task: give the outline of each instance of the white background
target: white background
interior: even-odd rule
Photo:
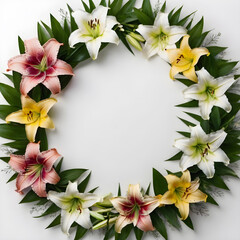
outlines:
[[[124,194],[129,183],[139,183],[146,188],[151,179],[152,167],[158,168],[165,175],[164,169],[178,170],[178,163],[163,162],[178,151],[172,147],[175,138],[180,136],[176,134],[176,130],[187,130],[183,124],[178,120],[177,116],[186,117],[181,111],[173,106],[184,101],[182,94],[184,86],[169,79],[169,66],[158,57],[148,60],[144,59],[141,53],[136,53],[135,58],[120,43],[119,47],[109,46],[101,53],[96,61],[88,61],[81,63],[75,71],[76,75],[65,91],[56,96],[58,102],[50,113],[56,125],[56,130],[48,133],[50,147],[56,147],[65,158],[63,168],[74,168],[79,167],[92,169],[92,176],[89,189],[100,185],[99,193],[117,192],[117,185],[120,181]],[[0,50],[0,71],[5,73],[8,59],[18,54],[17,39],[18,34],[24,39],[29,39],[36,36],[36,22],[42,20],[49,24],[49,12],[59,18],[59,8],[66,9],[66,2],[71,5],[73,9],[81,8],[80,0],[43,0],[39,1],[25,0],[2,0],[0,4],[1,13],[0,18],[1,39]],[[47,230],[43,230],[51,221],[51,219],[32,219],[37,213],[30,214],[32,204],[18,205],[21,198],[15,191],[15,183],[4,184],[11,175],[6,173],[6,164],[0,162],[0,187],[1,191],[0,204],[0,240],[49,240],[54,238],[60,240],[68,239],[58,228]],[[240,182],[234,179],[229,179],[228,184],[232,192],[224,192],[223,196],[217,198],[220,208],[208,204],[209,216],[199,216],[192,214],[196,231],[191,230],[184,226],[181,232],[168,227],[169,240],[183,238],[187,240],[240,240],[240,209],[239,205],[240,195]],[[240,34],[240,2],[236,0],[171,0],[168,4],[168,10],[174,7],[184,5],[184,16],[196,10],[196,19],[199,20],[201,16],[205,16],[205,30],[213,29],[213,34],[223,33],[217,45],[229,47],[226,57],[235,60],[239,60],[240,46],[239,42]],[[84,239],[102,239],[98,233],[90,233]],[[144,239],[153,239],[157,236],[150,234]],[[10,83],[2,74],[1,81]],[[0,143],[6,141],[1,138]],[[0,102],[5,103],[1,97]]]

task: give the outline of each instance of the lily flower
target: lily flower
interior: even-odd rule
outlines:
[[[46,190],[46,183],[55,184],[59,182],[60,178],[54,169],[53,166],[54,163],[60,156],[56,149],[53,149],[42,152],[41,153],[39,149],[40,145],[39,143],[29,143],[27,146],[26,151],[24,156],[11,154],[9,164],[15,171],[19,173],[17,177],[16,184],[17,189],[16,191],[22,194],[22,190],[30,186],[35,193],[40,197],[47,197]]]
[[[235,81],[233,77],[221,77],[216,79],[211,76],[203,67],[201,70],[196,72],[198,76],[198,84],[195,84],[184,90],[184,97],[187,98],[192,99],[199,100],[199,105],[201,114],[204,120],[209,120],[209,116],[213,107],[214,105],[223,109],[227,112],[231,111],[232,107],[227,98],[225,94],[224,94],[228,89]]]
[[[27,137],[30,142],[35,142],[35,138],[37,131],[38,127],[52,129],[54,129],[54,124],[50,117],[47,114],[48,112],[57,101],[56,99],[52,98],[45,99],[37,103],[32,99],[28,96],[26,97],[22,95],[21,97],[22,109],[22,110],[17,111],[10,114],[6,117],[6,122],[14,122],[22,124],[25,124],[25,128],[26,134]]]
[[[41,47],[40,43],[37,38],[32,39],[24,41],[26,52],[25,54],[22,54],[12,58],[8,62],[8,71],[12,70],[18,72],[22,74],[22,80],[20,84],[20,90],[22,94],[26,96],[29,91],[36,86],[41,83],[47,87],[53,94],[58,94],[61,90],[61,88],[59,80],[58,75],[74,75],[73,72],[72,67],[64,61],[57,59],[59,49],[62,44],[55,39],[51,39],[42,46]]]
[[[184,76],[190,80],[194,82],[198,82],[198,80],[195,71],[195,66],[198,62],[200,57],[204,55],[210,56],[209,55],[210,53],[207,48],[202,48],[204,47],[191,49],[188,42],[190,37],[189,35],[185,35],[182,40],[181,44],[180,45],[180,49],[168,49],[167,51],[170,62],[172,66],[170,71],[170,75],[171,79],[174,79],[174,76],[179,73],[183,73]]]
[[[157,54],[166,61],[170,61],[168,59],[167,49],[172,49],[176,48],[176,47],[175,43],[179,41],[182,36],[186,35],[187,31],[184,27],[178,26],[170,26],[169,24],[168,15],[167,13],[159,12],[156,17],[153,26],[145,25],[140,24],[137,30],[145,39],[146,41],[144,48],[144,51],[146,55],[147,59]]]
[[[153,231],[154,229],[151,219],[149,214],[156,208],[160,206],[160,199],[159,201],[160,196],[155,197],[143,196],[140,190],[140,184],[132,185],[130,183],[128,190],[126,198],[120,197],[115,197],[110,200],[114,207],[120,214],[117,219],[115,225],[115,230],[117,233],[121,233],[122,228],[129,224],[133,223],[134,226],[136,226],[143,231]]]
[[[214,166],[214,162],[222,162],[226,165],[228,165],[230,161],[228,157],[223,150],[219,148],[223,142],[227,135],[227,133],[222,130],[208,134],[204,132],[200,125],[194,127],[190,127],[191,134],[191,138],[183,138],[175,140],[174,146],[182,151],[183,155],[180,161],[180,166],[183,172],[184,171],[191,166],[196,165],[203,171],[207,178],[211,178],[214,176],[215,170]]]
[[[72,14],[77,24],[79,29],[75,30],[69,37],[69,43],[71,47],[80,42],[85,43],[90,56],[93,60],[97,59],[98,53],[102,42],[106,43],[110,43],[119,44],[119,39],[115,31],[112,29],[114,25],[119,24],[114,16],[107,16],[108,8],[100,5],[90,13],[80,10],[73,12]]]
[[[90,218],[90,212],[89,208],[93,206],[97,202],[101,201],[101,198],[94,194],[90,193],[79,193],[78,188],[77,182],[73,182],[73,183],[69,181],[68,185],[65,193],[61,192],[61,193],[53,191],[49,191],[47,198],[57,205],[57,206],[61,208],[61,228],[64,233],[69,234],[69,230],[73,222],[75,222],[81,226],[87,229],[91,228],[92,224]]]
[[[197,180],[191,182],[191,176],[189,171],[188,170],[183,172],[182,176],[180,178],[174,175],[170,174],[165,177],[168,183],[168,191],[162,197],[161,202],[164,204],[175,204],[175,205],[179,210],[181,217],[182,220],[188,219],[187,218],[189,214],[189,204],[191,203],[195,203],[203,201],[206,202],[207,196],[206,194],[199,190],[198,190],[200,183],[199,184],[199,179],[195,179]]]

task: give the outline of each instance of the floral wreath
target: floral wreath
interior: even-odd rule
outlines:
[[[240,160],[239,132],[236,128],[236,116],[240,108],[240,96],[233,90],[239,75],[234,75],[233,70],[237,63],[228,61],[218,56],[227,48],[216,46],[200,47],[210,31],[203,32],[203,18],[193,27],[192,13],[181,19],[182,7],[165,14],[166,2],[154,13],[149,0],[144,0],[140,9],[134,8],[135,0],[130,0],[122,7],[122,1],[114,0],[107,5],[105,0],[96,7],[93,1],[89,0],[89,5],[82,1],[85,11],[81,10],[74,11],[68,6],[70,18],[65,17],[63,24],[59,23],[51,14],[51,26],[38,22],[38,38],[23,41],[18,39],[20,54],[8,61],[8,69],[12,74],[5,74],[12,82],[15,87],[0,83],[0,90],[9,105],[0,105],[0,118],[6,121],[6,124],[0,124],[0,136],[14,141],[3,144],[15,150],[9,157],[0,157],[16,172],[8,181],[16,180],[16,191],[21,194],[27,188],[31,188],[22,199],[21,203],[37,202],[38,206],[47,204],[47,208],[40,218],[57,212],[56,217],[47,228],[59,225],[64,233],[69,234],[70,228],[76,228],[75,240],[81,239],[89,230],[105,229],[105,240],[115,237],[115,239],[127,239],[133,229],[137,240],[142,239],[144,232],[156,230],[167,240],[166,222],[179,229],[179,217],[189,227],[194,229],[189,213],[191,203],[206,202],[218,205],[211,195],[213,187],[228,189],[222,177],[227,176],[238,177],[229,164]],[[180,151],[167,161],[179,161],[180,172],[167,171],[168,176],[164,176],[157,170],[153,168],[153,184],[154,196],[150,196],[150,185],[144,191],[139,184],[129,185],[126,197],[122,197],[120,184],[116,198],[111,194],[100,196],[94,193],[97,188],[85,193],[90,177],[90,173],[81,183],[77,180],[88,169],[71,169],[60,171],[63,159],[56,149],[49,149],[45,129],[54,129],[54,123],[48,115],[49,111],[57,101],[53,98],[50,98],[51,94],[57,94],[66,87],[73,75],[73,68],[79,63],[89,58],[96,59],[99,52],[110,43],[118,44],[121,40],[132,54],[130,45],[145,54],[147,58],[158,55],[171,65],[170,78],[175,79],[187,85],[183,93],[188,102],[178,105],[179,107],[200,109],[200,115],[189,112],[185,113],[199,123],[195,124],[184,119],[179,119],[189,127],[189,132],[178,131],[183,137],[175,140],[174,146]],[[53,166],[58,159],[58,164]]]

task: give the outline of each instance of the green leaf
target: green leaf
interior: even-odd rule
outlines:
[[[84,8],[86,12],[91,13],[91,11],[87,4],[82,0],[81,0]]]
[[[50,38],[50,37],[45,30],[40,24],[41,23],[37,23],[37,26],[38,38],[41,44],[42,45],[46,43]]]
[[[187,33],[192,37],[190,37],[189,42],[190,46],[193,48],[197,46],[197,43],[202,34],[204,22],[204,18],[202,17],[200,21]]]
[[[185,137],[190,138],[190,135],[192,135],[188,132],[178,131],[176,132],[184,136]]]
[[[226,47],[211,46],[210,46],[208,47],[207,47],[209,51],[211,56],[216,56],[221,53],[227,49]]]
[[[54,227],[58,225],[60,225],[61,217],[60,213],[46,228],[46,229]]]
[[[54,36],[51,28],[46,24],[42,21],[41,22],[42,24],[47,31],[51,38],[54,38]]]
[[[78,240],[82,238],[87,232],[88,230],[84,228],[79,225],[77,225],[77,228],[74,240]]]
[[[90,11],[92,12],[96,7],[93,1],[91,0],[89,0]]]
[[[141,23],[145,25],[151,25],[153,24],[153,20],[147,15],[140,10],[136,8],[134,8],[134,13],[135,13],[137,17],[140,22]]]
[[[77,180],[83,173],[87,171],[87,169],[68,169],[70,170],[66,170],[60,173],[59,175],[61,179],[58,183],[57,185],[62,186],[67,185],[69,181],[73,182]]]
[[[198,101],[194,100],[181,104],[175,106],[178,107],[186,107],[190,108],[194,107],[198,107]]]
[[[78,27],[75,20],[72,16],[72,12],[73,12],[72,8],[67,4],[68,10],[69,10],[70,20],[71,32],[72,32],[78,29]]]
[[[62,157],[55,168],[56,172],[59,174],[61,170],[63,159]]]
[[[42,214],[38,216],[33,217],[36,218],[38,218],[46,216],[50,214],[52,214],[57,212],[61,209],[53,203],[52,203],[48,209]]]
[[[121,187],[119,182],[118,189],[118,196],[121,196]]]
[[[18,173],[14,173],[12,176],[7,182],[8,183],[16,179],[18,175]]]
[[[13,82],[13,76],[9,74],[3,73],[9,80]]]
[[[116,32],[118,36],[123,43],[132,54],[134,55],[134,54],[125,37],[123,33],[119,31]]]
[[[0,84],[0,92],[1,92],[3,96],[10,105],[18,107],[22,108],[21,107],[20,93],[14,88],[8,85],[1,83]]]
[[[19,107],[16,107],[8,105],[0,105],[0,119],[5,120],[8,115],[13,112],[15,112],[19,110]]]
[[[179,230],[181,228],[178,218],[177,214],[174,208],[174,206],[164,206],[166,207],[159,208],[159,212],[164,216],[169,223],[177,229]]]
[[[149,195],[151,184],[150,182],[146,191],[145,194],[145,195]]]
[[[101,0],[100,4],[98,5],[101,5],[105,7],[107,7],[107,5],[106,0]]]
[[[224,76],[230,74],[233,69],[237,64],[238,62],[236,61],[234,62],[228,62],[220,64],[218,71],[219,71],[219,76]]]
[[[197,125],[193,123],[183,119],[179,117],[178,117],[185,125],[189,127],[190,126],[195,126]]]
[[[29,141],[27,140],[18,140],[11,142],[3,144],[3,145],[8,146],[15,149],[20,150],[25,150],[27,145],[28,145]]]
[[[131,224],[123,228],[120,234],[116,233],[115,234],[115,240],[126,240],[128,237],[133,228],[133,225]]]
[[[110,6],[109,15],[111,15],[116,16],[120,10],[122,6],[123,0],[115,0],[110,4],[109,8]]]
[[[91,176],[91,171],[86,178],[78,185],[78,191],[83,193],[85,191]]]
[[[207,120],[203,120],[200,124],[203,130],[204,130],[206,134],[209,134],[211,130],[210,127],[209,121]]]
[[[200,47],[203,42],[204,41],[206,37],[211,31],[207,31],[207,32],[202,33],[200,37],[199,37],[197,41],[196,39],[195,46],[196,47]]]
[[[190,79],[180,78],[175,79],[177,80],[185,85],[189,87],[190,86],[194,84],[193,81],[189,80]]]
[[[184,153],[180,151],[180,152],[177,153],[177,154],[170,158],[165,161],[171,161],[180,160],[183,154]]]
[[[122,17],[120,16],[126,14],[130,12],[131,14],[133,13],[131,13],[136,2],[136,0],[128,0],[130,1],[126,2],[126,4],[122,7],[120,11],[118,12],[117,17]]]
[[[191,219],[189,215],[188,218],[182,221],[187,225],[187,226],[193,230],[194,230],[194,227]]]
[[[210,115],[210,122],[211,122],[213,126],[215,131],[219,130],[221,125],[221,118],[219,110],[219,108],[214,106]]]
[[[168,238],[167,231],[164,223],[160,216],[158,215],[156,211],[155,211],[151,213],[151,217],[153,225],[160,234],[167,240]]]
[[[134,232],[136,239],[137,240],[141,240],[143,236],[143,234],[144,232],[138,228],[136,227],[134,227]]]
[[[0,157],[0,159],[6,163],[8,163],[10,161],[10,157]]]
[[[216,175],[216,173],[213,178],[209,179],[208,179],[205,181],[209,184],[215,185],[214,186],[222,189],[229,190],[229,189],[221,177]]]
[[[178,23],[180,16],[183,6],[181,6],[171,17],[169,20],[171,26],[172,25],[176,25]]]
[[[168,185],[167,181],[163,175],[154,168],[153,169],[153,187],[155,195],[164,194],[167,190],[168,192]]]
[[[218,175],[225,176],[230,176],[234,177],[239,178],[237,174],[236,174],[234,170],[226,166],[222,163],[215,163],[216,174]]]
[[[142,12],[144,13],[153,20],[154,20],[154,15],[152,10],[152,6],[151,5],[150,0],[143,0],[142,8]]]
[[[114,238],[115,232],[114,225],[108,230],[107,230],[105,235],[104,240],[108,240],[112,238],[113,236]]]
[[[30,190],[24,197],[21,201],[20,204],[24,203],[28,203],[41,200],[43,198],[41,198],[32,190]]]
[[[63,43],[67,45],[68,45],[68,43],[67,39],[68,39],[64,30],[61,25],[56,19],[53,15],[50,15],[50,17],[52,32],[53,34],[56,39],[57,40],[61,43]]]
[[[183,112],[185,113],[194,119],[200,122],[203,121],[202,117],[196,114],[188,112]]]
[[[67,18],[65,18],[64,21],[64,27],[63,28],[67,36],[69,37],[71,32],[70,26],[69,26]]]
[[[189,20],[190,16],[191,16],[197,12],[195,11],[193,12],[182,19],[178,22],[178,25],[183,26],[184,26],[187,21]]]
[[[15,89],[16,87],[17,92],[20,92],[20,83],[22,79],[22,75],[20,73],[13,71],[13,82]]]
[[[165,12],[166,8],[166,0],[160,10],[160,12]]]
[[[46,132],[47,131],[43,128],[38,128],[38,130],[36,136],[36,142],[40,141],[40,149],[41,151],[45,151],[48,150],[48,142]]]
[[[19,50],[20,54],[24,54],[25,52],[25,48],[24,43],[20,36],[18,36],[18,42]]]
[[[24,125],[5,124],[0,124],[0,137],[7,138],[5,139],[18,140],[25,140],[26,138],[25,128]]]

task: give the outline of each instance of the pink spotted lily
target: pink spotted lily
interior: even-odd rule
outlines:
[[[17,190],[21,195],[23,190],[31,185],[33,191],[40,197],[47,197],[46,190],[46,183],[55,184],[61,179],[53,168],[54,163],[60,156],[56,149],[53,149],[42,152],[39,151],[40,143],[29,143],[27,146],[26,151],[24,156],[11,154],[9,164],[15,171],[19,173],[17,177],[16,184]]]
[[[12,58],[8,61],[8,67],[7,71],[11,71],[10,70],[18,72],[22,74],[22,78],[20,86],[20,91],[25,97],[29,91],[36,86],[41,83],[47,87],[53,94],[58,94],[61,90],[60,82],[57,76],[60,75],[74,75],[73,72],[72,67],[64,61],[57,59],[59,49],[62,44],[55,39],[51,39],[42,46],[41,45],[37,38],[24,41],[26,53],[16,56]]]
[[[128,189],[127,198],[119,197],[115,197],[110,200],[113,205],[120,215],[118,217],[115,224],[115,232],[120,233],[122,229],[127,225],[133,223],[134,226],[136,226],[143,231],[153,231],[154,229],[151,219],[149,214],[156,208],[160,206],[160,196],[155,197],[145,196],[143,198],[140,188],[140,184],[132,185],[130,184]]]

